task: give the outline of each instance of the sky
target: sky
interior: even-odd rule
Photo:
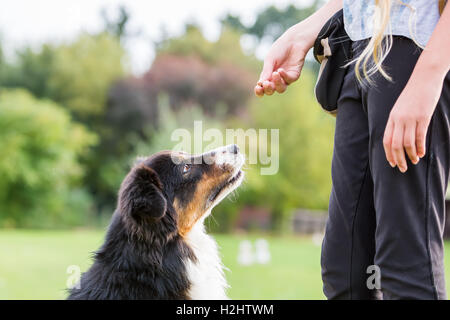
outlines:
[[[102,7],[112,14],[118,6],[122,4],[128,8],[131,15],[130,30],[140,34],[131,38],[125,45],[130,58],[132,73],[140,74],[146,71],[150,66],[154,56],[152,41],[159,39],[163,25],[170,35],[178,35],[183,33],[185,21],[195,21],[201,25],[204,35],[210,40],[216,40],[220,32],[219,20],[228,12],[239,15],[244,23],[250,24],[255,19],[256,15],[266,7],[273,4],[281,8],[291,3],[298,6],[309,4],[310,0],[172,0],[121,0],[0,0],[0,36],[7,55],[12,57],[15,49],[28,45],[38,48],[43,42],[60,42],[69,41],[82,31],[96,32],[102,29],[103,23],[100,14]],[[263,57],[267,48],[262,48],[258,53],[259,58]]]

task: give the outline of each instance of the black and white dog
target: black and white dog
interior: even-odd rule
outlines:
[[[212,208],[216,205],[242,182],[244,157],[235,144],[196,156],[183,153],[164,151],[139,161],[131,170],[124,180],[119,191],[118,205],[113,217],[103,245],[95,254],[94,263],[88,271],[82,274],[79,285],[70,290],[69,299],[227,299],[226,290],[227,286],[216,242],[205,231],[203,222],[210,213]]]

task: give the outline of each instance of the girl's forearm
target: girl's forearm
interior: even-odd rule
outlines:
[[[424,51],[422,52],[411,76],[411,81],[424,81],[442,84],[446,76],[450,69],[450,5],[447,5]]]
[[[306,19],[289,28],[286,32],[286,35],[290,37],[295,41],[301,42],[306,44],[308,51],[314,44],[314,42],[318,35],[322,27],[330,17],[343,7],[343,0],[330,0],[322,7],[309,17]]]

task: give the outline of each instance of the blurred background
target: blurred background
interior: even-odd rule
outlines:
[[[89,267],[91,254],[100,246],[115,204],[118,187],[137,155],[149,155],[160,150],[172,148],[171,133],[178,128],[192,129],[194,120],[201,120],[210,128],[275,128],[280,130],[279,148],[280,166],[277,175],[260,175],[259,165],[248,165],[246,179],[237,196],[223,201],[207,221],[207,229],[214,234],[220,246],[224,264],[231,270],[225,273],[231,286],[229,296],[235,299],[323,299],[320,271],[320,247],[331,185],[330,168],[333,144],[334,118],[321,111],[312,93],[318,67],[312,59],[307,60],[300,82],[291,86],[285,94],[262,99],[253,97],[253,89],[262,66],[262,59],[273,41],[289,27],[313,13],[322,1],[231,0],[227,1],[91,1],[2,1],[0,19],[0,299],[63,299],[71,265],[80,266],[83,271]]]

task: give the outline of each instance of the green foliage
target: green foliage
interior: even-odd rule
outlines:
[[[195,136],[194,131],[194,121],[201,121],[203,132],[211,128],[217,129],[224,132],[224,127],[221,122],[213,118],[207,117],[198,106],[192,106],[184,108],[178,111],[173,111],[169,106],[166,95],[160,95],[158,101],[158,106],[160,117],[160,123],[157,130],[149,126],[145,131],[146,133],[144,138],[136,138],[135,143],[136,148],[133,155],[130,159],[130,163],[138,156],[148,156],[162,150],[177,150],[194,153],[195,152],[205,152],[210,142],[198,139],[194,140]],[[176,137],[172,137],[173,132],[178,129],[188,130],[191,138],[191,143],[185,147],[176,148],[180,142]],[[195,150],[195,143],[198,146],[202,145],[201,150]]]
[[[333,119],[320,111],[312,94],[313,75],[305,69],[299,85],[294,85],[283,95],[256,100],[251,92],[262,64],[254,55],[245,53],[241,47],[243,33],[259,40],[276,36],[284,29],[307,16],[318,2],[314,2],[313,7],[297,8],[291,6],[281,9],[270,7],[260,13],[252,26],[244,26],[238,17],[229,17],[224,20],[221,35],[217,41],[211,42],[204,37],[197,25],[187,25],[185,34],[177,37],[167,38],[158,44],[155,61],[149,71],[141,77],[127,77],[126,56],[120,40],[131,35],[128,26],[130,19],[129,12],[122,6],[116,19],[111,19],[103,12],[105,31],[96,35],[82,33],[71,42],[56,44],[45,44],[36,50],[26,47],[18,51],[12,63],[5,61],[0,45],[0,88],[24,88],[41,100],[37,100],[23,91],[5,91],[1,97],[0,142],[4,152],[0,165],[0,225],[37,226],[71,225],[83,222],[93,200],[96,214],[111,213],[115,205],[117,190],[136,154],[147,155],[175,146],[170,136],[176,128],[185,128],[191,131],[195,120],[203,120],[204,129],[217,128],[223,132],[226,128],[280,128],[280,170],[275,176],[262,176],[258,165],[248,165],[246,181],[238,191],[239,198],[235,201],[224,200],[215,210],[214,217],[208,221],[211,230],[230,230],[243,206],[266,207],[273,213],[274,221],[278,228],[291,210],[298,207],[326,209],[330,184],[329,164],[331,156]],[[96,132],[99,142],[92,148],[93,136],[72,121],[71,116]]]
[[[313,94],[314,76],[310,71],[304,70],[301,81],[290,86],[289,90],[281,95],[251,100],[249,119],[241,118],[229,120],[226,124],[228,128],[243,128],[268,129],[268,155],[276,157],[275,146],[271,145],[270,129],[279,129],[278,153],[279,169],[274,175],[261,175],[261,169],[266,166],[261,164],[261,158],[258,159],[258,165],[246,164],[246,179],[242,185],[237,191],[237,197],[232,196],[222,202],[214,211],[214,215],[209,223],[209,230],[224,231],[231,230],[239,212],[244,206],[264,207],[269,209],[272,215],[273,229],[277,231],[284,230],[293,210],[299,208],[305,208],[327,210],[331,184],[331,174],[330,169],[333,145],[334,127],[334,118],[322,111],[317,103]],[[245,145],[238,143],[248,156],[250,149],[257,147],[246,140]],[[263,138],[259,135],[258,140]]]
[[[240,38],[242,34],[234,29],[224,26],[219,39],[215,42],[208,41],[203,35],[199,27],[191,24],[186,26],[186,30],[183,36],[166,39],[158,44],[157,54],[173,54],[183,56],[195,56],[200,58],[204,61],[211,65],[217,65],[223,63],[228,63],[253,72],[259,72],[260,62],[252,55],[246,55],[243,51],[240,44]]]
[[[3,83],[4,81],[4,80],[9,72],[10,67],[6,61],[3,50],[2,44],[0,42],[0,83]]]
[[[68,108],[79,116],[83,117],[102,114],[105,106],[108,88],[117,80],[125,75],[124,63],[125,53],[117,38],[107,33],[96,35],[91,35],[83,33],[73,43],[58,45],[51,45],[45,44],[37,51],[27,47],[17,52],[16,62],[6,67],[6,74],[0,78],[0,87],[19,87],[27,89],[37,97],[45,97],[53,100]]]
[[[255,100],[251,107],[251,111],[254,127],[279,129],[279,170],[277,174],[261,176],[256,180],[255,187],[252,191],[252,202],[264,204],[273,210],[275,226],[279,227],[283,217],[289,214],[292,209],[298,208],[327,209],[331,184],[330,168],[333,144],[334,118],[322,111],[316,101],[313,92],[314,77],[311,73],[304,70],[300,82],[292,85],[284,94]]]
[[[51,101],[41,101],[34,98],[24,90],[2,90],[0,96],[0,170],[0,226],[41,226],[73,225],[85,223],[91,200],[84,190],[80,188],[79,180],[82,175],[82,170],[77,157],[86,153],[89,146],[95,143],[97,137],[90,133],[82,126],[73,122],[67,112]]]
[[[240,17],[229,14],[222,20],[222,24],[230,27],[243,33],[256,36],[260,40],[266,37],[268,37],[273,40],[279,37],[287,29],[293,25],[303,20],[315,12],[323,1],[319,0],[315,0],[310,6],[303,8],[299,8],[291,4],[282,9],[280,9],[273,5],[266,8],[259,13],[254,23],[250,26],[246,26],[241,22]]]
[[[55,56],[55,48],[45,43],[37,52],[28,47],[18,50],[16,58],[17,62],[12,65],[5,64],[5,72],[0,80],[3,87],[21,87],[26,89],[31,92],[35,96],[39,98],[46,97],[51,97],[51,94],[48,83],[53,70],[53,63]]]
[[[124,68],[122,63],[125,56],[124,50],[116,38],[105,33],[96,36],[92,36],[87,34],[83,34],[73,43],[61,46],[56,49],[52,74],[49,80],[49,87],[54,100],[66,106],[73,111],[82,115],[96,115],[101,113],[104,109],[106,101],[107,92],[112,83],[124,75]]]
[[[173,109],[179,109],[185,106],[194,104],[198,105],[209,115],[217,115],[218,111],[222,111],[226,112],[222,116],[230,114],[236,114],[244,110],[247,102],[252,96],[252,92],[256,75],[245,70],[231,63],[225,63],[218,65],[209,65],[204,61],[195,56],[182,56],[170,54],[160,54],[153,64],[152,67],[144,77],[144,86],[141,85],[141,91],[153,92],[154,95],[163,92],[169,95],[170,105]],[[120,93],[119,89],[115,86],[112,93]],[[140,112],[144,117],[146,108],[141,108]],[[219,105],[223,105],[226,109],[222,110]],[[143,100],[139,100],[143,104]],[[132,83],[136,81],[129,81]],[[116,101],[118,97],[116,94]]]
[[[100,139],[98,146],[88,154],[80,155],[80,163],[82,167],[84,183],[91,194],[95,194],[97,209],[101,207],[106,197],[112,204],[117,188],[117,171],[122,172],[120,160],[128,150],[123,150],[118,158],[116,150],[110,151],[111,144],[104,142],[109,137],[108,133],[114,130],[107,122],[105,114],[108,95],[111,85],[117,81],[125,75],[125,69],[124,65],[125,53],[117,37],[106,32],[96,35],[82,34],[70,43],[55,45],[44,44],[38,51],[27,48],[18,51],[15,62],[4,67],[0,66],[0,70],[6,70],[0,78],[0,87],[21,88],[27,89],[37,97],[44,97],[54,101],[69,111],[72,116],[97,132]],[[105,155],[113,155],[105,159]]]

